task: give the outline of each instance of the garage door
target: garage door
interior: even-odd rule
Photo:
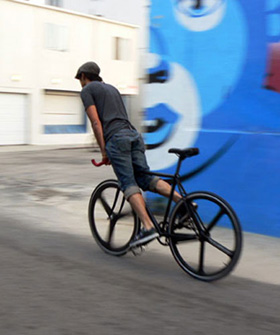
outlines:
[[[44,133],[47,134],[86,133],[86,116],[81,101],[79,92],[59,91],[49,90],[45,90],[44,100],[43,105],[43,116],[42,120],[44,125]]]
[[[0,145],[9,145],[26,144],[26,118],[27,114],[26,109],[26,104],[27,96],[23,94],[0,93]]]

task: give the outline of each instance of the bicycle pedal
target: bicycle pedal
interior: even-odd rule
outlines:
[[[134,256],[140,256],[145,250],[145,246],[141,245],[134,247],[131,248],[131,250]]]

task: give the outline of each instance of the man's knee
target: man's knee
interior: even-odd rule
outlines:
[[[158,177],[154,177],[151,181],[149,185],[149,191],[153,192],[157,192],[157,183],[159,182],[160,178]]]
[[[135,185],[131,186],[130,186],[124,190],[124,195],[127,201],[128,200],[129,200],[130,197],[135,194],[139,194],[139,193],[141,194],[140,188],[137,186],[133,186]]]

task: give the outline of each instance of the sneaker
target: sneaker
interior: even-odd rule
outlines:
[[[185,207],[185,205],[184,205],[180,207],[177,215],[178,221],[177,228],[182,228],[184,227],[190,229],[192,228],[192,219],[187,211]],[[192,201],[192,206],[194,210],[197,210],[198,206],[197,203],[193,202]]]
[[[136,247],[136,246],[145,244],[153,240],[158,237],[159,237],[159,235],[155,229],[153,228],[149,230],[143,229],[140,232],[136,237],[130,244],[130,247]]]

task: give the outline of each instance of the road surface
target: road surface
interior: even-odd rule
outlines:
[[[280,334],[280,239],[246,233],[242,259],[233,273],[223,280],[209,284],[194,280],[181,270],[171,256],[169,249],[153,242],[139,258],[131,254],[118,258],[107,255],[101,251],[92,239],[87,220],[87,210],[88,200],[94,186],[103,179],[114,176],[110,167],[94,168],[90,165],[90,159],[98,155],[86,149],[57,149],[31,150],[28,146],[20,149],[0,149],[0,216],[1,228],[0,241],[1,291],[0,314],[0,335],[79,335],[94,334],[98,335],[139,334],[241,335],[246,334],[259,335]]]

